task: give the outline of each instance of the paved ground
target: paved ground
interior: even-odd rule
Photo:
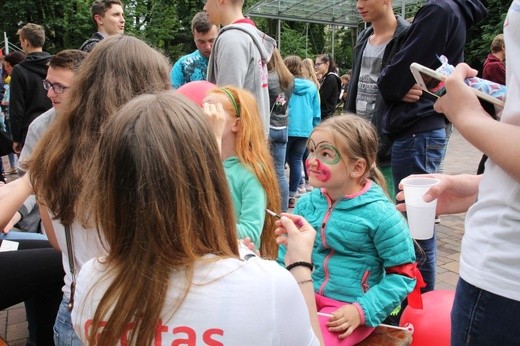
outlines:
[[[458,215],[442,216],[441,223],[437,229],[438,235],[438,252],[437,275],[436,287],[439,289],[454,289],[458,278],[460,241],[463,233],[465,214],[456,214]],[[481,154],[461,137],[459,133],[454,131],[449,144],[445,165],[445,172],[450,174],[465,173],[474,173],[476,171]],[[25,317],[25,310],[23,304],[19,304],[6,310],[0,312],[0,335],[8,341],[10,346],[24,346],[28,335],[27,328],[27,323]],[[4,167],[8,167],[7,162],[4,156]]]

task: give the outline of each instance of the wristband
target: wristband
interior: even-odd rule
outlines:
[[[306,267],[310,269],[312,271],[314,267],[312,263],[303,261],[298,261],[286,266],[286,269],[289,271],[294,268],[300,266]]]

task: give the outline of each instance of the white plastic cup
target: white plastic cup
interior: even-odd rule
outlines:
[[[411,178],[406,178],[402,180],[404,191],[407,214],[408,225],[412,238],[422,240],[432,238],[434,233],[435,214],[437,201],[436,199],[428,203],[423,200],[423,197],[428,190],[433,186],[439,183],[440,179],[429,177],[413,177]]]

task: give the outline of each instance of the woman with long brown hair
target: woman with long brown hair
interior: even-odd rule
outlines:
[[[93,229],[86,229],[77,221],[78,211],[78,196],[82,190],[92,188],[84,182],[91,173],[89,169],[91,160],[95,152],[96,144],[107,119],[121,106],[136,95],[169,89],[169,63],[165,57],[142,41],[134,37],[118,35],[105,39],[97,45],[84,61],[71,87],[68,104],[62,105],[62,111],[38,143],[28,165],[30,180],[39,200],[45,207],[41,209],[42,217],[49,240],[62,251],[63,262],[65,273],[64,297],[57,316],[55,327],[55,341],[57,345],[81,345],[73,331],[70,319],[70,311],[73,307],[73,302],[75,274],[88,259],[105,254],[107,249],[100,243],[97,232]]]
[[[227,345],[318,345],[309,320],[316,321],[315,305],[311,303],[308,311],[296,280],[307,298],[313,299],[309,268],[299,264],[308,262],[314,237],[305,220],[283,217],[279,225],[288,230],[289,251],[286,261],[293,276],[274,262],[253,257],[246,261],[240,260],[232,202],[217,143],[209,123],[199,107],[178,93],[164,92],[155,95],[142,95],[129,102],[107,121],[96,148],[88,184],[92,188],[83,192],[81,208],[88,221],[95,223],[110,250],[107,256],[91,260],[84,265],[78,279],[77,299],[73,314],[74,327],[83,343],[95,345],[162,345],[177,343]]]
[[[267,65],[268,69],[268,84],[271,114],[270,115],[269,142],[279,186],[281,199],[281,210],[285,212],[288,210],[288,203],[289,187],[287,178],[285,173],[286,153],[288,138],[288,104],[294,88],[294,77],[287,68],[279,51],[276,47],[273,52],[272,56]]]

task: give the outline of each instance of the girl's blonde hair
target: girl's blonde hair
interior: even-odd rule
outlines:
[[[241,163],[250,170],[257,178],[265,191],[267,200],[267,208],[275,211],[279,211],[281,207],[280,196],[277,177],[274,169],[274,165],[272,157],[270,153],[263,129],[258,108],[256,101],[251,93],[245,90],[232,86],[225,86],[223,89],[226,89],[234,99],[239,110],[239,128],[236,134],[236,153]],[[264,225],[260,239],[260,252],[263,258],[273,259],[277,258],[278,247],[275,240],[274,231],[275,227],[274,222],[274,218],[268,216],[265,220]],[[223,106],[228,113],[232,114],[236,113],[234,105],[228,95],[220,87],[210,91],[209,93],[224,95],[226,101]]]
[[[192,284],[195,262],[210,253],[220,258],[238,257],[238,247],[232,202],[218,148],[211,128],[203,112],[183,95],[169,91],[156,94],[142,95],[130,101],[108,119],[94,152],[93,164],[89,169],[88,189],[84,190],[80,200],[80,209],[94,221],[109,249],[109,253],[104,262],[110,270],[106,271],[111,283],[98,304],[88,336],[90,344],[105,345],[117,344],[121,336],[127,333],[131,324],[136,326],[129,333],[128,345],[152,345],[158,322],[164,309],[175,312],[187,295]],[[164,306],[173,270],[183,272],[184,280],[174,286],[183,287],[174,306]]]
[[[306,79],[311,80],[317,87],[319,90],[320,85],[318,80],[316,74],[314,67],[314,63],[312,59],[308,58],[306,58],[302,60],[302,76]]]
[[[365,172],[360,176],[360,181],[364,181],[364,179],[372,179],[380,186],[388,196],[386,181],[377,166],[376,162],[379,143],[378,137],[374,126],[366,120],[356,115],[342,115],[328,118],[317,126],[313,131],[320,130],[325,130],[329,132],[333,138],[334,144],[338,149],[344,160],[349,157],[352,160],[364,159],[366,163],[366,167]]]

